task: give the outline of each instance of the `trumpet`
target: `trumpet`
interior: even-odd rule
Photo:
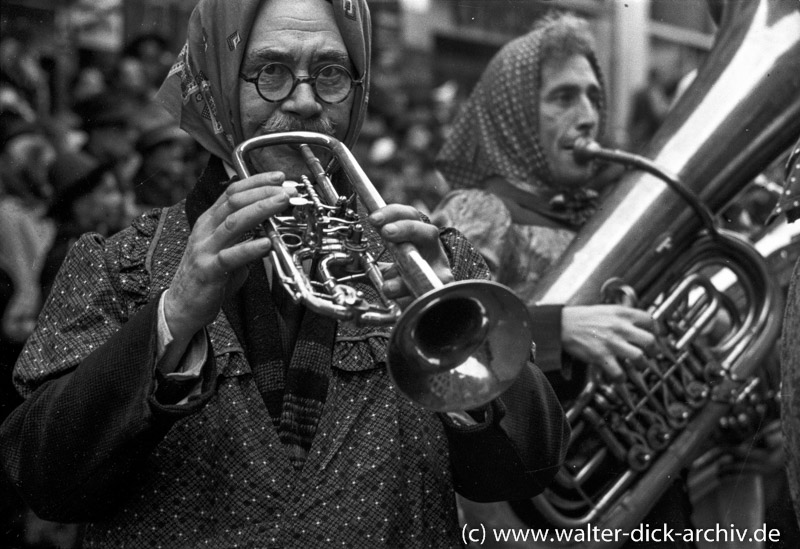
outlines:
[[[290,199],[290,214],[271,217],[263,223],[263,229],[272,244],[270,256],[278,278],[295,303],[300,303],[316,313],[359,326],[393,326],[387,351],[387,370],[397,389],[412,401],[432,411],[443,412],[466,410],[485,405],[510,387],[529,358],[532,335],[528,309],[511,290],[495,281],[465,280],[444,285],[412,243],[384,243],[415,300],[404,310],[382,292],[384,278],[376,258],[370,253],[364,224],[355,207],[354,200],[360,200],[368,214],[387,206],[348,148],[338,140],[325,134],[296,131],[257,136],[243,142],[234,149],[233,161],[239,177],[249,178],[248,155],[261,148],[286,144],[299,150],[314,180],[302,175],[297,197]],[[327,151],[341,168],[356,194],[349,198],[339,194],[312,147]],[[357,286],[362,283],[370,286],[378,297],[371,302]]]

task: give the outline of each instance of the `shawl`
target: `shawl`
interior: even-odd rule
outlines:
[[[489,178],[498,177],[529,196],[526,206],[547,217],[572,226],[580,226],[594,211],[597,195],[594,191],[581,189],[573,191],[558,188],[554,182],[538,135],[539,122],[538,111],[541,64],[541,44],[550,26],[546,23],[506,44],[492,59],[456,118],[450,134],[436,160],[436,165],[452,188],[484,188]],[[594,69],[603,91],[604,86],[601,72],[595,55],[589,54],[587,58]],[[604,91],[600,103],[600,135],[604,130],[606,114]]]
[[[249,266],[249,275],[242,289],[222,306],[245,350],[256,384],[293,464],[298,470],[304,464],[319,423],[327,393],[336,322],[287,302],[279,285],[271,292],[261,261]],[[230,160],[234,147],[243,140],[238,100],[240,81],[238,76],[249,36],[259,8],[260,0],[229,2],[221,0],[201,0],[190,17],[187,42],[156,97],[184,129],[216,158]],[[358,77],[363,77],[365,85],[356,87],[349,128],[344,141],[349,147],[355,142],[365,115],[369,81],[370,37],[370,16],[365,0],[332,0],[335,19]],[[186,199],[186,212],[191,225],[216,200],[228,181],[220,162],[212,158],[207,171]]]

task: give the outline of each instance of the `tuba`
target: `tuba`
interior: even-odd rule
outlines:
[[[605,149],[592,142],[577,142],[574,151],[576,160],[604,160],[631,168],[558,262],[541,281],[533,298],[536,304],[588,305],[604,301],[634,304],[650,312],[659,327],[660,352],[643,366],[627,365],[627,381],[615,386],[601,382],[590,365],[564,406],[573,431],[567,456],[553,483],[539,497],[510,505],[520,520],[536,528],[611,529],[629,533],[638,526],[673,481],[703,451],[729,411],[756,392],[758,367],[778,337],[783,302],[762,255],[746,239],[718,227],[714,217],[753,179],[796,140],[800,130],[800,4],[795,0],[721,1],[716,6],[720,26],[717,40],[693,83],[677,104],[641,156]],[[573,539],[572,544],[550,541],[553,546],[582,546]]]
[[[255,137],[243,142],[234,150],[233,160],[240,178],[250,177],[248,157],[253,151],[265,147],[285,145],[298,149],[315,180],[316,186],[304,175],[297,189],[299,195],[290,200],[290,213],[267,219],[262,228],[272,244],[270,257],[278,278],[295,303],[301,303],[316,313],[359,326],[394,325],[387,352],[387,370],[400,392],[419,405],[437,412],[461,411],[482,406],[497,397],[512,384],[530,356],[531,328],[526,307],[510,289],[492,281],[466,280],[444,285],[416,248],[410,243],[384,244],[393,257],[402,277],[415,299],[404,311],[382,292],[383,276],[379,263],[371,253],[365,235],[367,228],[355,209],[354,200],[358,199],[370,213],[386,205],[349,150],[336,138],[313,132],[284,132]],[[331,155],[356,193],[353,197],[340,196],[312,147]],[[371,302],[359,288],[359,284],[370,285],[379,298]]]

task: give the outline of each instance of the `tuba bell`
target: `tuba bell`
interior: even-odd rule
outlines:
[[[493,281],[466,280],[444,285],[413,245],[385,243],[415,300],[404,310],[382,292],[383,276],[377,260],[370,252],[365,235],[368,229],[356,210],[355,199],[370,213],[386,205],[349,150],[337,139],[323,134],[297,131],[263,135],[244,141],[234,150],[233,161],[240,178],[250,177],[248,155],[260,148],[284,145],[297,147],[315,181],[302,175],[297,197],[290,199],[291,213],[270,218],[263,224],[263,230],[272,243],[271,260],[280,281],[293,300],[322,315],[360,326],[394,326],[387,351],[387,369],[399,391],[417,404],[437,412],[459,411],[480,407],[498,396],[512,384],[530,356],[532,334],[527,309],[510,289]],[[353,197],[340,196],[312,147],[332,156],[356,193]],[[379,298],[373,302],[367,299],[358,284],[368,284]]]
[[[598,528],[632,532],[675,479],[705,448],[728,411],[756,390],[758,367],[778,339],[782,299],[762,255],[744,238],[718,227],[714,218],[744,187],[796,140],[800,130],[800,4],[795,0],[757,0],[719,2],[719,37],[690,87],[677,103],[641,157],[605,148],[591,142],[575,143],[575,158],[619,163],[635,170],[626,174],[562,257],[538,284],[533,303],[583,305],[605,301],[631,303],[650,312],[660,328],[660,351],[642,371],[629,364],[627,381],[615,387],[601,382],[591,365],[564,407],[573,431],[566,460],[550,487],[534,499],[510,504],[518,519],[534,528]],[[583,546],[573,541],[542,546]],[[720,334],[719,318],[728,319]]]

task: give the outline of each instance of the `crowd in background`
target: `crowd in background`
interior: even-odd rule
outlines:
[[[0,41],[0,291],[2,322],[0,337],[0,421],[21,401],[11,383],[11,369],[49,291],[53,278],[70,247],[80,234],[94,231],[105,237],[127,226],[134,217],[151,208],[173,204],[184,197],[205,165],[208,155],[189,138],[152,99],[169,70],[176,52],[170,51],[163,36],[141,35],[120,52],[111,63],[93,63],[90,56],[83,56],[68,76],[67,97],[59,97],[57,109],[51,95],[51,76],[29,35],[5,31]],[[423,94],[406,92],[407,87],[393,80],[400,57],[390,52],[377,61],[369,115],[354,153],[386,201],[407,203],[429,213],[449,189],[434,169],[434,160],[461,100],[468,92],[450,81]],[[45,523],[29,513],[0,483],[0,547],[76,547],[76,526]],[[639,144],[647,141],[664,117],[678,83],[660,81],[655,74],[632,106],[632,129]],[[729,222],[740,228],[754,225],[770,211],[774,197],[764,185],[754,187],[747,203],[729,211]]]
[[[70,248],[80,235],[90,231],[106,237],[129,225],[134,217],[152,208],[175,204],[185,197],[209,158],[153,99],[175,57],[163,36],[141,34],[112,59],[80,51],[69,75],[58,74],[33,36],[22,27],[19,32],[8,26],[0,39],[0,275],[0,380],[0,422],[21,400],[13,386],[10,373],[51,287],[53,279]],[[385,76],[374,83],[372,107],[355,154],[386,201],[410,203],[429,213],[448,189],[434,171],[433,160],[456,104],[458,88],[449,83],[431,91],[429,101],[413,98],[393,82],[392,71],[397,56],[388,56],[376,72]],[[37,518],[12,496],[13,492],[0,482],[0,547],[76,547],[77,526],[48,523]],[[66,96],[53,97],[53,81],[56,76],[67,81]]]

